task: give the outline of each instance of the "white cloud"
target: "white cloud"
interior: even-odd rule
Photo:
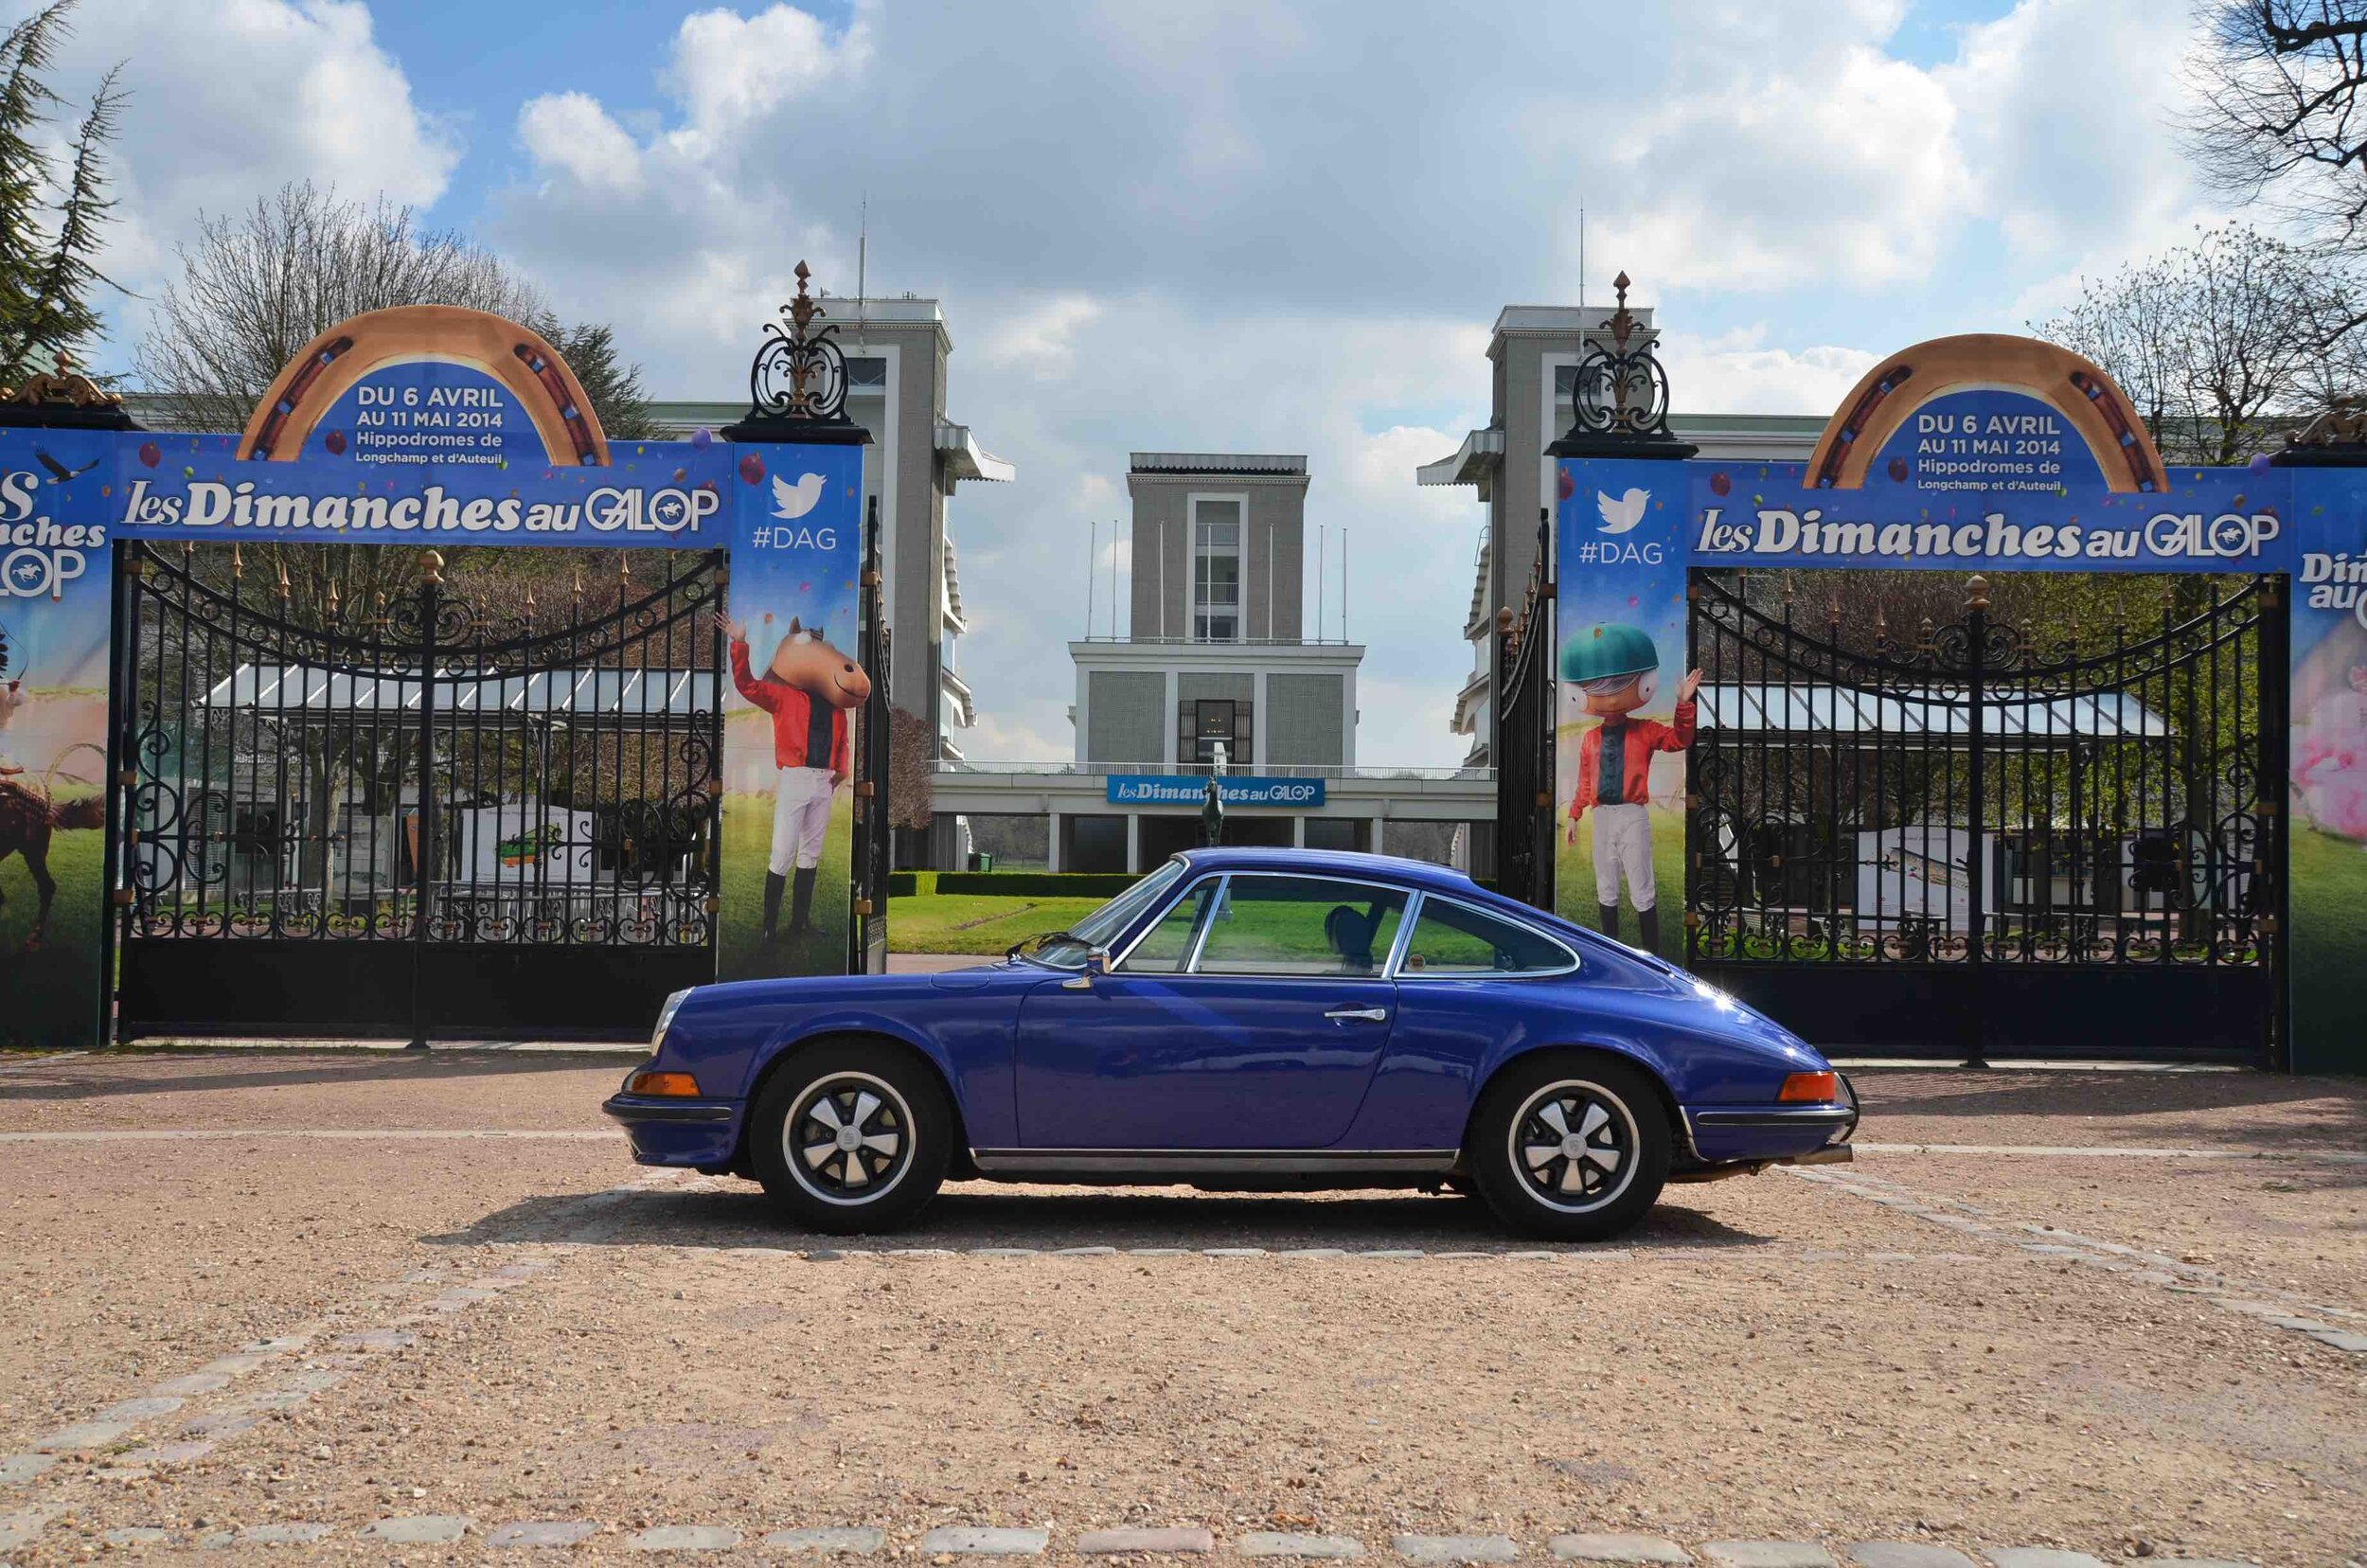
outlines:
[[[1077,330],[1101,313],[1100,304],[1080,294],[1061,294],[1048,299],[1033,309],[1004,320],[982,341],[978,351],[981,361],[989,368],[1023,370],[1037,377],[1066,374],[1075,368],[1074,339]]]
[[[1662,338],[1657,347],[1675,388],[1679,389],[1680,413],[1792,414],[1829,414],[1880,355],[1866,349],[1830,346],[1793,349],[1766,345],[1764,325],[1712,337],[1672,332]]]
[[[786,100],[835,77],[858,73],[869,59],[871,32],[866,7],[860,7],[850,25],[834,36],[815,16],[789,5],[776,3],[748,18],[721,9],[695,12],[683,20],[675,38],[667,83],[686,113],[691,142],[700,145],[772,112]]]
[[[577,91],[536,97],[520,110],[519,135],[526,152],[539,164],[562,172],[586,187],[622,191],[636,189],[642,181],[639,145],[607,113],[596,99]]]
[[[54,76],[68,91],[122,59],[129,99],[111,168],[120,204],[110,236],[109,266],[135,288],[153,278],[201,210],[217,213],[240,208],[288,181],[309,179],[367,200],[383,192],[397,203],[431,204],[441,195],[460,154],[456,138],[414,103],[406,73],[376,42],[368,7],[351,0],[222,0],[196,26],[187,7],[170,0],[114,0],[101,13],[87,10]]]

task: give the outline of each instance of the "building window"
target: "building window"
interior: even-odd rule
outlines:
[[[1571,429],[1575,421],[1575,393],[1578,373],[1576,364],[1555,365],[1554,372],[1553,429],[1547,434],[1556,437]]]
[[[1192,639],[1196,641],[1230,642],[1241,640],[1242,595],[1243,518],[1241,501],[1195,499],[1192,504]]]
[[[1178,756],[1186,767],[1206,768],[1214,763],[1217,746],[1223,745],[1228,768],[1238,769],[1253,766],[1254,704],[1235,700],[1199,699],[1181,702],[1178,705]]]
[[[884,390],[887,378],[884,357],[867,356],[849,356],[846,360],[847,383],[850,388]]]

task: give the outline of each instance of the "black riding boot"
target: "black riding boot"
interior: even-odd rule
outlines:
[[[775,935],[779,912],[787,879],[782,874],[767,872],[763,897],[763,918],[761,932],[762,938],[770,942]]]
[[[792,900],[792,917],[790,930],[792,935],[808,934],[814,930],[811,918],[811,904],[816,873],[815,868],[801,868],[795,871]]]
[[[1620,907],[1615,903],[1598,905],[1599,917],[1599,929],[1604,935],[1616,938],[1618,935]]]
[[[1638,911],[1637,918],[1639,933],[1639,947],[1642,951],[1658,954],[1658,933],[1657,911],[1656,905],[1654,909]]]

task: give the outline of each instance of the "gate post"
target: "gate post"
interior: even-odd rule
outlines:
[[[433,774],[435,697],[435,661],[443,557],[432,548],[420,557],[419,619],[420,723],[418,761],[418,831],[414,859],[415,885],[411,996],[412,1038],[407,1048],[423,1051],[429,1046],[423,1010],[423,968],[430,925],[436,843]]]
[[[1968,775],[1970,844],[1967,860],[1967,884],[1970,900],[1969,941],[1967,953],[1968,1004],[1966,1014],[1968,1038],[1967,1068],[1985,1068],[1981,980],[1987,931],[1986,892],[1987,859],[1984,739],[1985,661],[1989,603],[1985,578],[1975,574],[1967,582],[1967,666],[1969,749]]]

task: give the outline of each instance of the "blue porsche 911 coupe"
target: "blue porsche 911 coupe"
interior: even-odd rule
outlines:
[[[1476,1191],[1513,1230],[1555,1239],[1602,1239],[1635,1223],[1668,1181],[1706,1181],[1782,1164],[1845,1161],[1859,1113],[1850,1087],[1816,1051],[1780,1026],[1664,962],[1491,893],[1449,868],[1378,856],[1281,849],[1211,849],[1178,855],[1070,929],[1032,939],[995,963],[934,974],[800,978],[703,986],[667,999],[649,1059],[603,1108],[628,1129],[639,1162],[754,1177],[797,1223],[840,1235],[888,1229],[912,1219],[948,1178],[1088,1184],[1187,1184],[1206,1189],[1266,1190],[1392,1186]]]

